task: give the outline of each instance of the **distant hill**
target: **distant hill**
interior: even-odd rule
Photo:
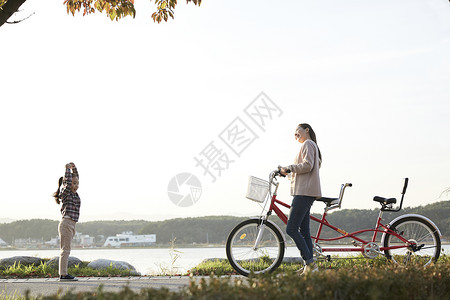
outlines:
[[[4,218],[0,218],[0,224],[9,223],[16,221],[14,219]]]
[[[201,244],[207,243],[218,244],[224,244],[232,228],[248,217],[218,216],[208,216],[210,217],[181,218],[152,222],[142,220],[124,221],[99,221],[85,222],[77,224],[77,231],[94,237],[115,235],[127,231],[132,231],[136,234],[157,234],[157,244],[168,244],[175,236],[177,244],[190,244],[194,243]],[[9,243],[18,238],[32,238],[48,240],[58,235],[57,227],[58,221],[50,220],[35,219],[16,221],[5,224],[0,224],[0,238]],[[450,201],[443,201],[432,204],[412,208],[408,207],[403,209],[400,213],[384,213],[383,220],[389,221],[399,215],[409,213],[415,213],[423,215],[433,220],[440,230],[445,239],[450,240]],[[336,210],[329,214],[328,220],[336,226],[349,232],[374,227],[379,210],[365,210],[345,209],[343,210]],[[274,215],[270,218],[284,229],[285,225]],[[312,222],[311,231],[315,232],[316,228]]]

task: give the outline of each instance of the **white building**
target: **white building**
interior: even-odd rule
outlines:
[[[0,247],[7,247],[8,245],[4,240],[0,238]]]
[[[58,235],[57,237],[51,238],[51,240],[50,241],[46,241],[45,244],[46,245],[53,248],[59,247],[60,243],[60,240]]]
[[[111,236],[107,238],[103,246],[106,247],[111,247],[132,246],[150,246],[156,243],[156,234],[144,235],[135,235],[131,232],[125,232],[115,236]]]
[[[85,247],[93,247],[94,245],[94,237],[90,237],[89,235],[81,235],[80,238],[80,246]]]

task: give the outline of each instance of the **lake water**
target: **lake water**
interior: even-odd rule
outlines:
[[[176,249],[177,252],[171,254],[171,250],[166,248],[159,249],[151,248],[140,248],[136,249],[130,248],[124,249],[72,249],[70,255],[78,258],[83,261],[92,261],[96,259],[107,259],[127,262],[134,266],[142,275],[160,274],[165,270],[172,270],[178,273],[182,273],[197,265],[203,260],[207,258],[226,258],[226,253],[225,248],[184,248]],[[50,250],[43,250],[37,249],[35,250],[4,250],[0,251],[0,259],[15,256],[32,256],[42,258],[51,258],[59,255],[61,251],[56,249]],[[175,254],[179,257],[172,263]]]
[[[136,249],[73,249],[70,255],[76,257],[83,261],[92,261],[99,258],[121,261],[126,261],[135,267],[137,271],[144,275],[162,274],[164,270],[171,270],[177,273],[183,273],[195,266],[205,259],[210,258],[226,258],[226,251],[224,247],[222,248],[180,248],[175,250],[178,252],[171,254],[171,249],[156,249],[152,248]],[[32,256],[42,258],[51,258],[59,255],[60,250],[2,250],[0,253],[0,259],[15,256]],[[295,257],[300,255],[296,247],[292,247],[288,247],[285,253],[285,257]],[[443,254],[450,255],[450,245],[443,245]],[[175,253],[179,257],[172,263]],[[332,255],[334,253],[326,253]]]

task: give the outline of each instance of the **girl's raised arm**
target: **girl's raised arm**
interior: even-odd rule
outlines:
[[[78,178],[79,178],[79,174],[76,167],[74,163],[71,163],[72,167],[72,175]]]
[[[70,164],[66,164],[66,169],[64,177],[64,187],[61,194],[60,198],[62,199],[70,192],[72,184],[73,177],[72,170],[71,172],[72,167]]]

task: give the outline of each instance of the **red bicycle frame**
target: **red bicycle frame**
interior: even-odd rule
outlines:
[[[322,241],[336,241],[345,238],[353,238],[353,240],[362,243],[361,247],[353,248],[338,248],[334,247],[330,248],[322,248],[323,252],[364,252],[364,246],[370,242],[375,242],[378,233],[384,233],[392,235],[405,243],[402,245],[387,247],[380,247],[380,251],[403,248],[407,247],[410,243],[410,242],[394,231],[389,228],[388,226],[381,223],[382,217],[382,211],[380,210],[375,229],[369,229],[361,230],[349,233],[329,223],[326,218],[328,210],[339,207],[343,196],[343,192],[346,185],[342,185],[340,197],[334,200],[339,200],[337,205],[326,207],[321,219],[315,217],[311,215],[310,219],[319,223],[319,227],[316,236],[311,236],[315,243]],[[288,219],[286,215],[281,210],[277,205],[278,204],[283,206],[289,209],[291,206],[275,198],[277,197],[276,189],[275,191],[272,196],[271,203],[267,214],[268,216],[274,211],[277,216],[286,224]],[[341,234],[342,235],[334,238],[320,238],[321,233],[324,225]],[[371,241],[366,241],[356,236],[360,234],[373,231],[373,235]],[[279,184],[275,184],[277,189]]]

